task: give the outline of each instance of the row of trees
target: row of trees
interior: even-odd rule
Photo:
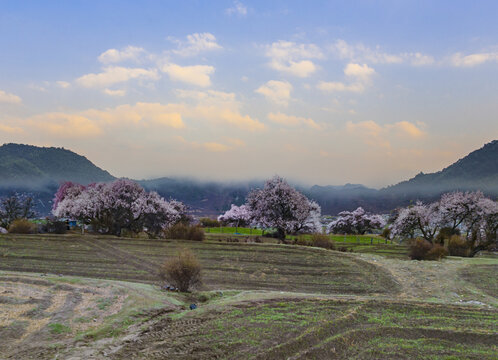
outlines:
[[[248,225],[258,227],[275,229],[278,238],[283,239],[287,233],[323,233],[323,227],[321,221],[321,207],[315,202],[308,199],[301,193],[292,187],[282,178],[276,176],[266,182],[263,189],[254,190],[248,195],[246,204],[240,206],[232,205],[228,211],[218,217],[218,221],[238,227]],[[364,234],[365,232],[384,227],[386,223],[380,215],[367,214],[363,208],[359,207],[353,212],[345,211],[340,213],[338,218],[328,225],[327,232],[332,233]]]
[[[498,218],[498,203],[486,197],[480,192],[454,192],[443,194],[439,201],[427,204],[419,202],[412,206],[402,209],[396,214],[390,229],[392,237],[410,238],[421,237],[432,244],[440,243],[453,235],[461,235],[471,252],[471,256],[481,250],[497,246]]]
[[[345,211],[340,213],[337,219],[330,223],[326,229],[326,233],[361,234],[383,228],[392,237],[413,239],[420,236],[431,244],[443,244],[445,240],[456,235],[460,236],[459,241],[464,241],[471,257],[481,250],[497,247],[498,217],[498,203],[486,197],[480,192],[454,192],[443,194],[440,200],[429,204],[418,202],[414,205],[398,210],[390,220],[389,227],[382,216],[368,213],[360,207],[353,211]],[[248,225],[258,227],[275,229],[278,238],[283,239],[287,233],[322,233],[320,206],[293,188],[280,177],[276,176],[266,182],[264,188],[252,191],[248,196],[246,204],[240,206],[232,205],[231,209],[217,218],[221,222],[237,226]]]
[[[91,224],[96,231],[120,236],[123,230],[128,230],[132,232],[146,231],[150,236],[157,236],[166,228],[187,218],[187,209],[184,204],[175,200],[167,201],[155,192],[147,192],[139,185],[131,180],[120,179],[109,183],[96,183],[85,186],[70,182],[63,183],[55,195],[52,212],[56,217],[77,219],[85,224]]]

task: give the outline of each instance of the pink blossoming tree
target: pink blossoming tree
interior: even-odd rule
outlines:
[[[362,235],[369,231],[382,228],[387,224],[380,215],[368,214],[362,207],[358,207],[357,209],[351,212],[349,211],[344,211],[340,213],[338,218],[330,223],[328,229],[328,233],[353,234],[358,234]]]
[[[287,233],[293,233],[312,229],[318,231],[318,220],[320,213],[320,207],[315,203],[310,201],[302,194],[291,186],[282,178],[276,176],[266,182],[263,189],[254,190],[248,195],[247,204],[251,213],[253,222],[264,228],[272,228],[277,231],[277,235],[280,240],[284,240]]]
[[[420,236],[432,243],[441,229],[448,229],[452,232],[464,232],[464,237],[471,251],[471,255],[475,255],[478,251],[495,247],[497,246],[498,216],[498,203],[485,197],[481,192],[454,192],[442,195],[439,201],[428,204],[416,203],[416,205],[401,209],[391,227],[391,233],[392,237],[411,238]]]
[[[138,184],[130,180],[120,179],[110,183],[103,183],[91,184],[85,187],[79,184],[69,183],[62,184],[55,196],[53,214],[58,217],[75,218],[86,224],[91,224],[98,230],[109,234],[120,235],[123,229],[137,232],[145,230],[152,236],[157,236],[163,228],[170,226],[181,218],[181,213],[175,208],[182,209],[179,202],[168,202],[154,192],[148,193]]]
[[[231,225],[235,225],[237,233],[239,226],[244,226],[248,225],[251,221],[251,213],[247,205],[235,206],[237,205],[232,204],[230,209],[223,214],[218,217],[218,221]]]

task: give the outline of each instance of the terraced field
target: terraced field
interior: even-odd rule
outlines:
[[[250,301],[225,306],[224,310],[214,308],[196,317],[186,316],[176,321],[167,316],[142,332],[135,340],[128,343],[113,355],[114,359],[132,358],[149,359],[180,358],[227,359],[422,359],[494,359],[497,353],[498,335],[496,331],[498,312],[465,307],[425,304],[410,304],[386,301],[351,301],[310,298],[273,298],[258,302]],[[166,343],[163,339],[173,339]]]
[[[385,271],[348,254],[306,247],[286,246],[271,244],[241,244],[237,243],[126,239],[122,238],[86,236],[5,235],[0,237],[0,269],[15,271],[29,271],[154,283],[159,281],[157,274],[160,265],[169,257],[174,256],[181,247],[188,247],[199,257],[204,269],[203,281],[206,289],[261,289],[316,293],[357,294],[382,293],[396,293],[397,285]]]
[[[470,259],[449,258],[441,262],[408,261],[384,252],[397,250],[389,245],[356,244],[355,254],[297,246],[216,241],[200,242],[132,239],[86,236],[8,236],[0,236],[0,302],[0,359],[280,359],[498,359],[498,259],[494,256]],[[190,294],[164,292],[160,290],[156,272],[159,264],[181,247],[191,248],[200,258],[204,271],[204,287]],[[199,305],[195,311],[188,308],[191,302]]]
[[[53,359],[61,353],[72,352],[85,353],[87,343],[96,338],[120,334],[132,324],[142,321],[146,313],[143,309],[162,309],[162,311],[175,309],[176,305],[161,293],[141,284],[123,283],[75,278],[54,277],[41,274],[27,274],[0,271],[0,359]],[[77,349],[81,343],[82,349]]]

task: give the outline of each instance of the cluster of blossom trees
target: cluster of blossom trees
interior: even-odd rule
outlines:
[[[57,217],[61,217],[77,219],[86,224],[90,224],[97,230],[108,234],[120,235],[123,229],[135,232],[145,231],[152,236],[156,236],[165,228],[170,226],[186,217],[186,206],[180,202],[173,200],[167,201],[155,192],[147,192],[138,184],[130,180],[120,179],[110,183],[96,183],[85,186],[70,182],[62,184],[55,195],[53,206],[53,214]]]
[[[442,195],[439,201],[428,204],[418,202],[414,205],[400,210],[391,226],[391,236],[396,237],[414,238],[416,236],[420,236],[431,243],[434,243],[440,234],[462,234],[473,254],[481,250],[497,245],[498,219],[498,203],[486,197],[480,192],[453,192]]]
[[[349,211],[344,211],[340,213],[338,218],[329,224],[328,229],[328,233],[353,234],[358,234],[362,235],[369,231],[381,228],[386,225],[386,221],[380,215],[372,214],[368,214],[362,207],[358,207],[357,209],[351,212]]]
[[[287,233],[310,232],[322,232],[322,226],[320,221],[321,209],[317,203],[308,199],[279,176],[276,176],[266,182],[263,189],[258,189],[254,190],[247,196],[247,204],[239,206],[232,205],[231,209],[217,219],[220,221],[238,226],[243,223],[264,228],[271,228],[276,230],[278,239],[284,239]]]

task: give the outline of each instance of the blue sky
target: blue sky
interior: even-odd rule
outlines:
[[[277,173],[293,180],[322,184],[361,183],[379,188],[417,174],[438,170],[498,136],[498,3],[494,1],[467,2],[459,1],[142,1],[0,1],[0,142],[17,142],[48,146],[63,146],[84,155],[115,175],[137,178],[178,175],[209,179],[238,180],[269,177]]]

